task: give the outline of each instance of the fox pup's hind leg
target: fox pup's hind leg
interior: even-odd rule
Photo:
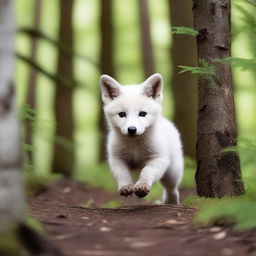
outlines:
[[[164,187],[163,194],[162,203],[165,204],[170,204],[179,205],[180,203],[179,197],[179,193],[178,189],[172,189],[172,190],[169,188]]]
[[[179,169],[176,168],[174,171],[170,166],[161,180],[162,185],[164,186],[163,199],[163,203],[166,204],[172,204],[179,205],[180,203],[178,187],[182,177],[183,173],[183,164],[179,164]]]

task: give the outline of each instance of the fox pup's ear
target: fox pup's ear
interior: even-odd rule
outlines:
[[[163,98],[162,93],[163,84],[162,77],[160,74],[157,73],[150,76],[150,77],[143,82],[144,89],[143,94],[154,99],[158,101],[159,102],[161,102],[162,98]]]
[[[114,79],[111,77],[107,75],[102,75],[100,78],[100,85],[102,93],[102,99],[105,104],[109,103],[111,101],[115,98],[119,96],[121,92],[121,87],[119,83]]]

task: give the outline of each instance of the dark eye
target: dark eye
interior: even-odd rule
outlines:
[[[143,111],[140,111],[139,114],[139,116],[144,117],[147,115],[147,112]]]
[[[122,117],[126,117],[126,113],[125,112],[121,112],[117,115],[119,115],[119,117],[124,118]]]

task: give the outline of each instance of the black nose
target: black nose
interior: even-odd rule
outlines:
[[[137,128],[133,126],[129,127],[128,128],[128,133],[129,135],[133,135],[136,134]]]

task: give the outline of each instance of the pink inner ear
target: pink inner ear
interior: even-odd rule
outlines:
[[[158,81],[152,81],[150,84],[146,85],[145,90],[145,94],[149,97],[156,98],[160,96],[160,91],[159,89],[160,85],[160,81],[156,80]]]
[[[104,96],[106,97],[110,97],[111,99],[115,99],[113,98],[118,97],[119,93],[119,89],[114,87],[112,87],[111,83],[106,82],[105,84],[106,86],[107,91],[107,95]]]
[[[154,83],[152,85],[152,90],[151,88],[152,93],[152,97],[155,98],[159,96],[159,88],[160,84],[159,81],[154,81]]]

